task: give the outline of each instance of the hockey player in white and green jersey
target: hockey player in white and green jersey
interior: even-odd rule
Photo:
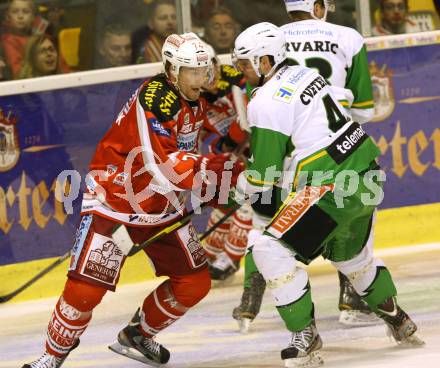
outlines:
[[[320,255],[330,260],[335,267],[350,279],[353,286],[376,314],[385,321],[397,343],[415,345],[424,343],[415,336],[416,325],[396,303],[396,289],[389,272],[381,260],[373,257],[372,249],[374,216],[377,205],[381,198],[381,183],[383,175],[375,160],[381,152],[358,123],[353,122],[338,102],[327,81],[314,70],[301,66],[287,66],[284,34],[279,28],[269,23],[259,23],[242,32],[235,41],[234,58],[237,68],[247,75],[255,74],[260,77],[260,86],[248,106],[248,120],[251,131],[251,154],[248,169],[240,175],[237,186],[237,198],[250,197],[253,202],[255,195],[274,192],[273,188],[279,187],[288,194],[282,203],[276,203],[277,198],[270,198],[277,210],[258,236],[252,236],[254,261],[273,295],[276,307],[287,328],[292,334],[289,346],[280,352],[286,367],[313,367],[323,364],[319,352],[322,342],[316,327],[310,286],[306,270],[297,267],[298,261],[307,264]],[[265,223],[264,217],[255,206],[254,223]],[[263,194],[256,203],[265,201]]]
[[[335,11],[335,6],[332,0],[285,0],[286,8],[290,15],[292,22],[281,27],[286,37],[286,51],[289,64],[307,66],[317,71],[329,84],[335,97],[344,107],[353,120],[361,124],[370,120],[374,113],[374,106],[371,81],[366,50],[362,36],[354,29],[324,22],[328,11]],[[234,309],[233,317],[239,322],[241,332],[246,332],[250,322],[255,318],[259,311],[264,291],[264,283],[259,275],[252,258],[252,249],[248,248],[245,259],[245,277],[243,294],[239,306]],[[349,281],[342,273],[338,272],[340,286],[339,301],[340,316],[339,321],[344,324],[352,326],[358,326],[374,324],[380,321],[361,298],[357,295]]]
[[[285,0],[286,9],[293,21],[281,27],[286,37],[287,55],[291,63],[306,66],[317,70],[331,86],[333,92],[338,100],[346,109],[354,121],[362,124],[371,120],[374,114],[374,104],[372,92],[372,84],[370,75],[366,49],[362,35],[355,30],[351,28],[325,22],[328,11],[335,11],[335,3],[331,0],[303,0],[295,1]],[[340,316],[339,321],[345,325],[359,326],[377,323],[377,319],[368,306],[355,292],[349,281],[342,273],[338,272],[340,286],[339,303]]]
[[[325,22],[327,11],[335,11],[334,1],[328,0],[284,0],[292,22],[281,27],[284,32],[287,43],[287,56],[293,64],[306,66],[318,71],[332,87],[333,92],[341,104],[348,110],[353,120],[361,124],[370,121],[374,113],[374,103],[366,49],[362,35],[355,30],[351,28]]]

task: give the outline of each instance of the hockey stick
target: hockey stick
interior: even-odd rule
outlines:
[[[223,217],[219,220],[209,229],[202,234],[199,238],[200,242],[206,238],[213,232],[231,216],[240,208],[240,204],[234,204]]]
[[[28,281],[15,290],[7,294],[0,297],[0,304],[7,302],[19,294],[33,284],[70,257],[71,251],[69,251],[57,259],[52,263],[42,270]],[[183,226],[196,214],[194,210],[192,210],[182,219],[174,224],[173,224],[154,235],[135,250],[131,255],[135,254],[155,241],[156,241],[161,237]],[[200,240],[204,239],[208,236],[232,215],[239,207],[239,205],[235,205],[216,223],[209,229],[201,235]],[[203,204],[200,208],[204,208]]]
[[[69,251],[57,259],[52,263],[38,273],[28,281],[15,290],[7,294],[0,297],[0,304],[6,302],[10,300],[19,294],[44,276],[63,262],[70,257],[71,251]],[[177,228],[179,228],[188,222],[195,215],[195,210],[191,210],[184,218],[159,232],[146,241],[150,243],[157,240],[157,239],[166,234]],[[207,204],[205,203],[197,209],[203,208]],[[125,226],[120,226],[120,228],[125,228]]]
[[[121,226],[116,229],[112,236],[118,246],[122,251],[122,252],[128,256],[133,256],[153,243],[162,237],[185,226],[198,211],[193,209],[182,219],[160,231],[141,244],[135,244],[131,239],[125,227],[126,226]],[[231,216],[240,206],[237,204],[232,206],[228,212],[208,230],[198,238],[201,240],[205,239],[209,235]],[[208,203],[204,203],[201,207],[197,208],[197,210],[204,208]]]
[[[3,296],[0,296],[0,304],[6,302],[10,300],[26,289],[40,279],[67,259],[70,257],[71,251],[69,251],[42,270],[32,278],[21,286],[15,290]]]

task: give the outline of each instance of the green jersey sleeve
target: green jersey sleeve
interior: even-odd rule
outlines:
[[[279,132],[265,128],[255,127],[251,127],[251,145],[250,143],[251,156],[248,167],[247,176],[248,183],[254,186],[260,187],[265,186],[272,186],[280,179],[284,159],[289,148],[288,148],[290,137]]]
[[[371,79],[369,69],[367,54],[365,44],[356,55],[353,56],[352,62],[351,66],[347,69],[346,87],[353,92],[354,98],[352,105],[353,108],[359,108],[366,109],[373,108],[374,104]]]

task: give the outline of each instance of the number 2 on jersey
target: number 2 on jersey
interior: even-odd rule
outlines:
[[[332,75],[332,67],[330,63],[326,60],[322,58],[316,57],[311,57],[313,58],[309,58],[305,59],[305,66],[309,68],[317,70],[320,75],[321,75],[330,85],[329,80]],[[297,60],[290,58],[289,59],[289,65],[300,65],[300,64]]]

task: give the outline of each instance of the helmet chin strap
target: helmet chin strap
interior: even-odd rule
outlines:
[[[258,87],[261,87],[263,84],[266,77],[271,77],[274,73],[276,69],[277,65],[274,65],[270,71],[265,75],[265,74],[258,73],[257,75],[261,76],[259,78]]]

